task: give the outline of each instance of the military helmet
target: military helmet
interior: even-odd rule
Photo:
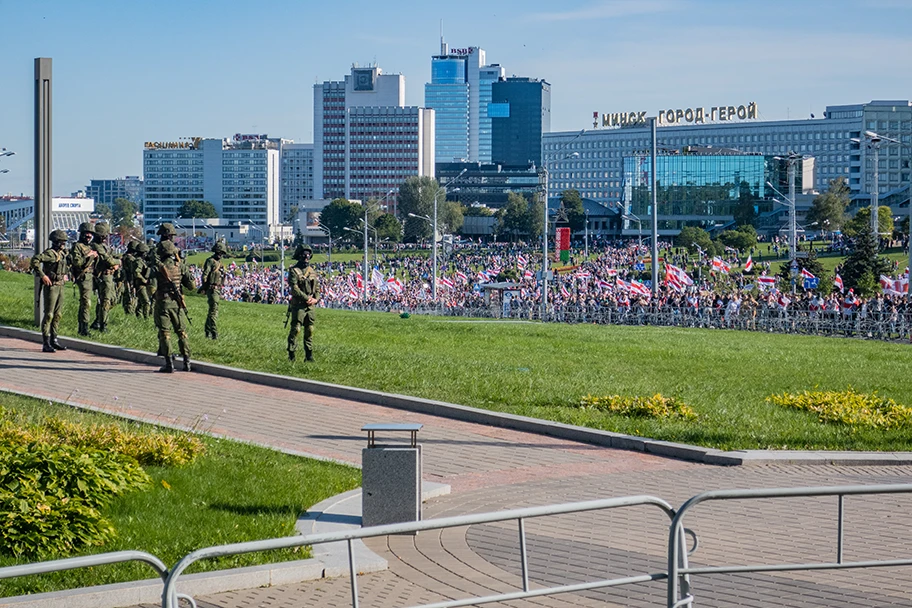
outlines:
[[[304,258],[305,252],[312,254],[313,253],[312,249],[309,245],[305,245],[301,244],[303,245],[298,245],[293,255],[292,254],[292,259],[298,260]]]
[[[228,249],[224,242],[218,241],[212,246],[212,252],[224,255],[228,255]]]
[[[127,245],[126,249],[127,253],[133,253],[136,251],[136,247],[137,243],[136,241],[130,240]]]
[[[177,232],[173,224],[169,222],[164,223],[160,224],[157,230],[157,234],[161,236],[176,236]]]
[[[98,222],[94,228],[94,232],[97,237],[102,238],[107,237],[110,233],[109,225],[104,222]]]
[[[138,242],[135,246],[135,251],[140,254],[144,255],[148,253],[150,249],[146,243],[142,242]]]
[[[50,241],[55,242],[66,242],[69,240],[66,232],[58,229],[51,232],[49,238]]]
[[[91,222],[82,222],[78,228],[78,232],[83,233],[94,233],[94,228]]]
[[[169,241],[164,241],[158,244],[159,252],[165,256],[175,256],[179,255],[179,249],[173,242]]]

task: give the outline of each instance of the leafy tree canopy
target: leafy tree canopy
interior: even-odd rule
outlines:
[[[410,213],[419,216],[431,217],[434,198],[440,189],[436,180],[427,176],[414,176],[406,179],[399,187],[398,204],[399,217],[403,223],[404,240],[408,242],[414,242],[421,239],[429,238],[431,234],[431,227],[428,221],[420,218],[410,217]]]
[[[846,209],[850,201],[850,192],[843,176],[830,181],[828,189],[815,198],[807,215],[807,222],[809,226],[815,223],[818,230],[834,231],[842,229],[846,219],[845,215]]]
[[[94,213],[102,218],[107,221],[111,220],[113,216],[113,212],[110,206],[104,203],[96,203]]]
[[[874,295],[879,289],[879,278],[881,274],[889,274],[891,267],[889,260],[877,255],[877,240],[872,233],[869,224],[865,226],[855,237],[855,249],[847,258],[843,265],[841,274],[846,288],[854,288],[857,293],[862,296]]]
[[[349,201],[343,198],[338,198],[331,201],[322,211],[320,215],[320,222],[330,229],[333,240],[346,238],[352,240],[357,237],[343,229],[347,228],[354,230],[358,230],[363,216],[363,208],[360,204]]]
[[[382,213],[376,220],[374,225],[381,240],[388,240],[395,243],[401,242],[402,236],[402,224],[392,213]]]
[[[116,227],[132,228],[134,224],[133,218],[138,209],[137,205],[131,200],[122,198],[118,198],[114,200],[112,212],[112,222]]]
[[[845,223],[843,231],[849,236],[856,236],[865,231],[870,232],[871,213],[869,207],[863,207],[857,211],[856,215],[852,219]],[[888,206],[880,206],[878,212],[878,232],[882,235],[892,235],[894,226],[891,208]]]
[[[218,217],[217,212],[214,205],[208,201],[188,200],[181,206],[179,215],[183,218],[214,218]]]
[[[583,231],[585,224],[585,214],[583,202],[579,192],[574,189],[563,190],[561,197],[561,202],[566,212],[570,228],[572,232]]]
[[[684,226],[674,242],[679,247],[686,247],[692,253],[696,252],[698,247],[703,250],[713,251],[713,242],[708,232],[700,227],[692,226]]]

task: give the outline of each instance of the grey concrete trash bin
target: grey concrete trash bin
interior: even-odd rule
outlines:
[[[417,442],[417,433],[424,425],[417,423],[377,423],[365,425],[362,430],[368,432],[368,446],[362,450],[362,527],[387,524],[419,521],[421,517],[421,447]],[[376,432],[410,432],[410,443],[377,444]]]

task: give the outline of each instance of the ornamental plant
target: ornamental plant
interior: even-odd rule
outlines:
[[[600,410],[631,417],[647,417],[661,419],[681,419],[690,420],[698,417],[692,408],[673,397],[666,397],[658,393],[652,396],[646,397],[637,396],[633,397],[616,395],[606,396],[597,396],[587,395],[580,400],[579,408]]]
[[[784,393],[771,395],[767,401],[776,405],[814,412],[821,423],[831,423],[882,429],[893,429],[912,428],[912,408],[899,404],[892,399],[878,396],[876,391],[870,394],[860,393],[850,387],[844,391],[807,391],[797,394]]]

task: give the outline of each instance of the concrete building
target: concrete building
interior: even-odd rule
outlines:
[[[272,236],[280,224],[279,205],[279,150],[283,142],[263,135],[236,134],[232,139],[208,139],[194,138],[176,142],[146,142],[143,153],[145,210],[144,215],[144,232],[154,234],[156,226],[163,222],[179,219],[181,206],[192,199],[212,203],[220,220],[237,224],[250,224]]]
[[[314,187],[314,145],[309,143],[285,143],[281,146],[280,155],[280,217],[283,222],[288,219],[293,206],[300,206],[301,201],[313,199]]]
[[[92,179],[84,191],[87,198],[92,198],[96,204],[103,204],[113,208],[114,200],[120,198],[133,201],[141,211],[143,202],[143,179],[138,176],[127,176],[123,178],[107,179]]]
[[[550,105],[550,85],[543,80],[521,77],[510,77],[491,84],[492,98],[488,112],[492,125],[492,147],[491,154],[493,162],[517,166],[532,164],[537,166],[541,165],[542,135],[550,131],[551,112]]]

